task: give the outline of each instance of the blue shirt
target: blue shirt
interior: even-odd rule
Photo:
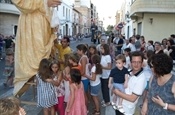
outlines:
[[[112,69],[110,73],[110,77],[114,78],[113,79],[113,82],[116,83],[124,83],[125,81],[125,74],[129,74],[128,70],[126,69],[128,68],[123,67],[123,69],[121,70],[116,67]]]

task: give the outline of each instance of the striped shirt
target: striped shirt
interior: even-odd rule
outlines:
[[[41,79],[39,75],[38,74],[36,75],[37,81],[37,105],[44,108],[48,108],[52,106],[57,104],[58,102],[55,91],[54,87],[51,83],[47,82],[45,82]]]

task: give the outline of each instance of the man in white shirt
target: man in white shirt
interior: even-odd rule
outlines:
[[[146,80],[145,73],[142,67],[143,62],[143,58],[144,56],[142,52],[136,51],[131,54],[131,65],[132,69],[130,73],[130,77],[128,82],[128,86],[125,90],[125,93],[122,92],[117,89],[116,88],[113,92],[118,96],[122,98],[123,98],[123,102],[122,103],[125,114],[126,115],[133,115],[135,112],[136,105],[140,96],[141,96],[146,86]]]

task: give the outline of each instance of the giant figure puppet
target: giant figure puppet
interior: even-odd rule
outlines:
[[[50,7],[55,7],[61,4],[61,0],[12,0],[12,1],[16,7],[21,11],[18,24],[18,29],[16,38],[15,57],[15,69],[14,90],[14,95],[19,95],[19,96],[25,92],[29,86],[25,83],[27,82],[36,74],[38,70],[39,62],[44,58],[49,58],[51,51],[51,47],[53,46],[53,42],[56,37],[54,37],[54,32],[51,30],[53,30],[50,25],[50,21],[52,13],[51,14]]]

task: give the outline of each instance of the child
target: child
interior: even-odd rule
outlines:
[[[88,93],[89,79],[87,79],[87,76],[90,76],[89,65],[89,60],[86,54],[87,50],[87,48],[84,44],[80,44],[76,47],[77,49],[77,53],[80,57],[79,63],[77,64],[81,65],[81,71],[82,75],[81,73],[82,77],[81,77],[83,84],[85,93],[86,105],[88,105]]]
[[[70,69],[69,56],[71,54],[65,54],[64,56],[65,64],[64,62],[64,67],[65,67],[63,71],[63,76],[65,88],[65,94],[64,101],[66,106],[70,93],[69,85],[70,79]]]
[[[56,111],[60,114],[58,115],[63,115],[65,114],[64,103],[64,99],[65,91],[64,82],[62,78],[62,73],[60,69],[60,65],[58,61],[54,60],[54,62],[53,60],[50,67],[53,73],[53,79],[47,79],[48,82],[52,83],[55,87],[56,95],[58,99],[58,101],[59,103],[55,105],[55,107]]]
[[[71,69],[72,68],[79,69],[81,73],[81,66],[81,65],[78,64],[79,60],[79,57],[77,53],[71,53],[69,56],[69,61]]]
[[[10,48],[9,47],[6,51],[6,56],[5,61],[6,59],[5,68],[3,75],[7,77],[7,79],[5,83],[3,84],[6,88],[7,86],[10,87],[15,87],[13,86],[14,72],[14,53],[12,49]]]
[[[81,81],[81,74],[79,70],[77,69],[71,69],[70,71],[71,81],[72,83],[70,85],[70,95],[66,109],[65,115],[87,115],[87,111],[85,103],[84,91],[83,84]]]
[[[43,107],[44,111],[44,115],[49,115],[47,114],[54,115],[55,115],[55,111],[54,106],[55,105],[59,102],[58,101],[56,97],[54,86],[49,82],[47,82],[47,79],[52,79],[52,74],[49,66],[50,64],[49,60],[47,59],[42,59],[39,65],[39,69],[37,75],[36,74],[37,86],[37,102],[38,106]]]
[[[124,92],[126,91],[124,91],[127,86],[128,78],[128,74],[129,74],[128,70],[124,67],[126,60],[124,55],[120,54],[116,57],[116,67],[111,70],[110,76],[109,80],[108,87],[111,88],[111,84],[113,79],[113,87],[120,90],[120,91]],[[115,110],[115,105],[116,105],[120,112],[123,113],[124,113],[124,111],[122,105],[122,98],[119,98],[118,103],[118,105],[116,102],[112,102],[112,104],[114,107]],[[116,97],[114,96],[113,100],[115,101]]]
[[[125,48],[124,51],[124,55],[126,59],[126,63],[125,63],[124,67],[128,69],[131,69],[130,57],[130,53],[131,49],[129,48]]]
[[[13,97],[9,97],[11,98],[4,98],[0,99],[0,114],[3,115],[26,115],[26,113],[24,109],[20,107],[20,103],[18,99]]]
[[[92,64],[91,56],[95,54],[98,54],[98,52],[95,45],[91,45],[90,47],[89,45],[89,53],[88,57],[89,59],[89,63]]]
[[[95,110],[93,114],[94,115],[100,115],[99,99],[98,96],[99,93],[101,88],[101,83],[100,79],[102,72],[102,67],[100,63],[101,58],[100,57],[98,54],[94,54],[91,59],[92,61],[93,66],[92,67],[91,72],[91,76],[86,78],[90,79],[90,86],[91,92],[90,92],[92,96],[94,104],[95,104]]]

